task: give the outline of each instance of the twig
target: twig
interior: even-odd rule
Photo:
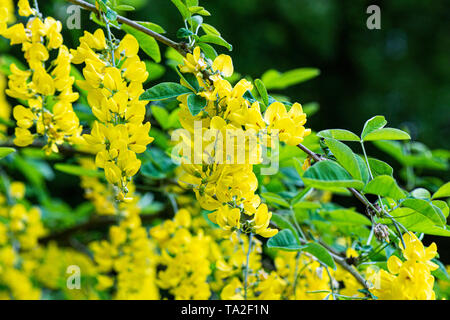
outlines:
[[[110,225],[115,224],[121,220],[119,216],[113,215],[115,216],[96,216],[85,222],[71,227],[48,235],[43,237],[39,239],[39,243],[45,244],[51,241],[67,241],[71,243],[70,239],[73,235],[82,231],[94,230],[99,228],[106,227]],[[143,223],[147,223],[157,218],[156,215],[141,215],[140,218]]]
[[[70,157],[76,155],[80,155],[93,156],[93,154],[89,152],[85,151],[78,150],[70,146],[66,145],[58,145],[58,149],[60,154],[66,157]],[[36,140],[31,144],[29,145],[24,147],[20,147],[14,144],[15,143],[11,140],[7,140],[9,141],[4,141],[0,143],[0,147],[9,147],[18,149],[29,148],[42,148],[47,144],[40,140]]]
[[[367,207],[371,207],[373,209],[378,212],[373,206],[360,192],[353,188],[347,188],[355,197]],[[302,144],[299,144],[296,146],[306,153],[313,159],[318,162],[322,161],[323,159],[316,153],[312,151]]]
[[[183,42],[179,43],[172,40],[166,37],[143,26],[136,22],[122,16],[118,15],[117,18],[117,22],[125,24],[152,37],[156,40],[168,46],[173,48],[177,51],[184,56],[189,52],[187,45]],[[68,0],[68,1],[94,13],[99,14],[99,12],[95,6],[91,4],[81,0]]]

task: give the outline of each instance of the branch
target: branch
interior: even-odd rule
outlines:
[[[70,146],[66,145],[58,145],[58,147],[59,153],[66,157],[70,157],[76,155],[94,156],[93,155],[93,154],[89,152],[78,150]],[[46,145],[43,141],[39,140],[35,140],[32,144],[28,145],[29,146],[22,147],[15,145],[13,141],[9,140],[7,141],[0,142],[0,147],[9,147],[17,149],[28,148],[37,148],[41,149],[42,148]]]
[[[369,207],[373,209],[375,209],[372,203],[369,202],[360,192],[353,188],[347,188],[356,198],[366,206],[366,208]],[[318,154],[312,151],[302,144],[299,144],[296,146],[306,153],[313,159],[318,162],[325,160]],[[379,214],[378,210],[374,210],[377,211]]]
[[[84,231],[95,230],[103,227],[107,227],[113,224],[117,224],[122,218],[116,215],[112,215],[110,216],[95,216],[89,220],[85,222],[62,230],[54,233],[52,233],[39,239],[39,243],[46,244],[51,241],[67,241],[70,243],[72,236],[77,233]],[[142,223],[147,223],[151,222],[159,216],[155,214],[151,215],[140,215]]]
[[[189,52],[186,43],[183,42],[179,43],[172,40],[166,37],[143,26],[136,22],[122,16],[118,15],[117,18],[117,22],[125,24],[152,37],[156,40],[168,46],[173,48],[177,51],[184,56]],[[99,12],[95,6],[89,3],[82,0],[68,0],[68,1],[81,7],[85,9],[93,12],[99,15]]]
[[[327,250],[333,258],[333,260],[352,275],[365,289],[369,289],[369,285],[368,283],[360,273],[352,266],[346,262],[344,258],[335,253],[335,251],[321,241],[319,241]],[[310,242],[306,240],[301,238],[300,241],[303,244],[307,244]]]

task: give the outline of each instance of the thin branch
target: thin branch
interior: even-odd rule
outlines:
[[[70,146],[66,145],[58,145],[58,149],[60,154],[66,157],[70,157],[76,155],[94,156],[93,155],[93,154],[89,152],[78,150]],[[36,140],[31,144],[27,146],[24,147],[16,146],[12,140],[7,140],[9,141],[4,141],[0,142],[0,147],[9,147],[17,149],[30,148],[36,148],[40,149],[46,146],[46,145],[47,144],[40,140]]]
[[[136,22],[122,16],[118,15],[117,18],[117,22],[125,24],[152,37],[156,40],[168,46],[173,48],[177,51],[184,56],[189,52],[186,43],[182,42],[178,43],[166,37],[143,26]],[[99,12],[95,6],[87,2],[80,0],[68,0],[68,1],[94,13],[99,14]]]
[[[99,228],[107,227],[111,225],[116,224],[120,221],[121,217],[116,215],[106,216],[101,216],[95,215],[94,217],[87,221],[68,228],[62,230],[57,232],[52,233],[39,239],[39,243],[45,244],[51,241],[58,241],[59,243],[62,241],[68,241],[70,244],[72,236],[80,232],[85,231],[95,230]],[[152,221],[158,217],[155,215],[140,215],[142,223],[148,223]]]
[[[374,209],[372,203],[369,202],[360,192],[353,188],[347,188],[355,197],[367,207],[372,207],[370,208]],[[322,161],[323,159],[320,155],[312,151],[302,144],[299,144],[296,146],[306,153],[313,159],[318,162]],[[377,211],[379,210],[374,210]]]

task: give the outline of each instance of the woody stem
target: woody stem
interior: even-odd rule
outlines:
[[[188,49],[186,48],[184,43],[179,43],[172,40],[164,36],[145,27],[134,21],[119,15],[117,17],[117,22],[125,24],[152,37],[156,40],[168,46],[173,48],[177,51],[184,56],[188,53]],[[99,13],[98,9],[93,5],[89,3],[82,0],[67,0],[70,2],[95,13],[98,15]]]

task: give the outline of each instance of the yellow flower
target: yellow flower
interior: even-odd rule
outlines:
[[[254,221],[254,232],[264,237],[271,237],[278,233],[277,229],[268,228],[272,214],[273,213],[269,212],[266,204],[261,204],[258,208],[255,214]]]
[[[12,196],[17,199],[21,199],[24,197],[25,193],[25,184],[21,182],[17,181],[15,181],[10,184],[10,190],[11,196]]]
[[[18,1],[19,13],[20,15],[26,17],[30,15],[34,15],[35,14],[33,9],[31,9],[30,5],[28,0],[20,0]]]
[[[213,71],[217,71],[221,73],[224,77],[230,77],[233,73],[233,64],[230,56],[222,54],[218,56],[217,56],[214,61],[212,65],[212,67]]]

